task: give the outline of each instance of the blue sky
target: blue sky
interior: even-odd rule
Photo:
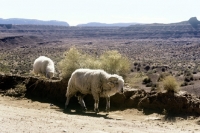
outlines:
[[[200,0],[0,0],[1,5],[0,8],[0,17],[5,19],[10,18],[25,18],[29,19],[52,20],[58,20],[68,22],[70,26],[74,26],[78,24],[82,24],[90,22],[114,23],[123,22],[127,23],[131,22],[148,23],[170,23],[183,21],[195,16],[200,20]]]

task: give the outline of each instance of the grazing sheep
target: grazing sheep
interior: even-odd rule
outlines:
[[[47,78],[51,78],[53,77],[55,72],[54,63],[50,58],[43,56],[41,56],[37,58],[34,62],[33,67],[33,71],[36,75],[40,74],[46,76]]]
[[[92,94],[93,97],[95,102],[94,103],[94,110],[97,114],[99,111],[98,107],[99,101],[99,97],[105,97],[106,99],[106,111],[109,112],[110,108],[110,97],[118,92],[120,93],[124,93],[123,92],[124,81],[122,77],[115,74],[111,75],[102,70],[82,69],[77,69],[77,70],[73,72],[70,79],[69,80],[66,95],[67,99],[66,100],[65,107],[66,109],[68,105],[71,97],[75,95],[77,95],[79,102],[85,112],[87,109],[84,102],[83,97],[87,94]]]

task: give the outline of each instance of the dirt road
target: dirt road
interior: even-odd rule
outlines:
[[[40,133],[38,132],[44,133],[48,132],[49,133],[61,132],[72,133],[80,132],[91,133],[137,133],[156,133],[181,132],[186,133],[191,132],[200,132],[200,118],[196,117],[188,117],[184,119],[180,117],[177,117],[167,121],[162,120],[163,116],[158,114],[144,115],[142,112],[135,109],[129,109],[122,111],[118,111],[110,112],[108,116],[105,113],[101,112],[97,115],[92,112],[89,112],[85,114],[80,114],[75,112],[70,113],[64,113],[63,110],[56,106],[49,106],[52,104],[46,103],[42,103],[28,99],[22,99],[18,100],[15,98],[0,96],[0,132],[3,133],[23,133],[21,132],[28,133]]]

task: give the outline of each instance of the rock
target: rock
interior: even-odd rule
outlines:
[[[196,17],[193,17],[188,20],[188,21],[192,26],[193,28],[197,28],[198,26],[199,23],[200,25],[200,21],[198,21]]]

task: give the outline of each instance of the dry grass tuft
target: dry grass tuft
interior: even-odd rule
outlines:
[[[179,85],[175,78],[176,77],[170,76],[168,76],[164,78],[162,82],[163,86],[163,89],[169,91],[167,92],[171,91],[174,92],[178,92],[179,90]]]
[[[116,73],[117,74],[124,76],[130,71],[130,65],[131,67],[130,63],[131,64],[128,58],[124,56],[121,55],[118,51],[114,50],[110,51],[108,51],[104,53],[100,56],[100,63],[101,68],[108,72],[112,74]]]

